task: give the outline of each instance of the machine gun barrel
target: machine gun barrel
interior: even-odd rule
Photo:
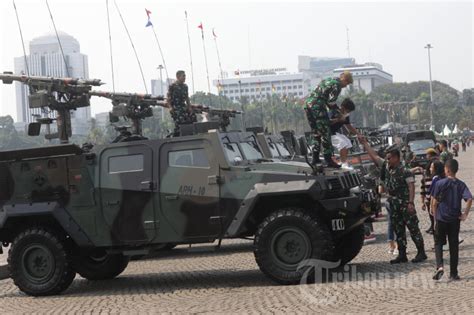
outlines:
[[[132,121],[133,123],[132,135],[142,135],[141,120],[153,116],[152,107],[156,106],[165,107],[167,108],[168,106],[163,96],[154,96],[150,94],[145,94],[121,92],[95,91],[91,91],[87,93],[91,96],[103,97],[110,99],[113,105],[112,111],[108,114],[111,122],[117,122],[119,117],[123,117]]]
[[[4,84],[10,84],[16,81],[26,84],[44,83],[45,84],[61,84],[65,85],[78,86],[82,85],[87,86],[100,86],[104,84],[100,79],[89,79],[67,78],[59,78],[43,76],[14,75],[10,72],[5,72],[2,74],[0,74],[0,80],[2,80]]]
[[[5,84],[11,84],[16,81],[29,86],[28,104],[29,108],[47,108],[52,111],[56,111],[55,120],[57,125],[58,133],[45,135],[48,139],[59,138],[61,143],[68,143],[69,138],[72,134],[71,125],[71,116],[70,111],[83,107],[90,107],[90,96],[86,93],[91,90],[92,86],[99,86],[105,84],[98,79],[61,78],[42,76],[16,75],[11,72],[5,72],[0,75],[0,80]],[[37,121],[29,124],[28,134],[32,136],[37,136],[40,132],[41,124],[51,125],[52,120],[44,119],[40,117]]]
[[[129,93],[123,92],[94,91],[90,91],[89,95],[107,98],[111,100],[114,106],[124,104],[131,106],[155,106],[168,107],[164,97],[162,96],[154,96],[150,94]]]
[[[222,115],[227,114],[232,116],[230,117],[233,117],[237,114],[241,114],[242,112],[237,110],[231,109],[218,109],[203,105],[192,105],[192,109],[197,113],[201,113],[203,112],[218,115]]]

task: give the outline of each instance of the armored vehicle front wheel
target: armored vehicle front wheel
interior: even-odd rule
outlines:
[[[364,239],[365,231],[363,223],[362,225],[358,226],[346,235],[337,243],[336,248],[336,258],[341,261],[341,266],[346,264],[356,257],[362,248],[364,243]]]
[[[8,263],[11,277],[18,288],[22,291],[30,295],[37,296],[43,296],[59,294],[70,286],[76,274],[72,268],[69,256],[65,248],[64,242],[54,232],[38,227],[28,229],[20,233],[13,242],[9,252]]]
[[[254,243],[254,252],[257,263],[262,271],[273,280],[283,284],[294,284],[300,282],[303,276],[312,274],[314,267],[309,265],[309,259],[314,259],[326,261],[331,261],[334,248],[332,238],[326,226],[319,223],[317,217],[310,215],[307,210],[296,208],[285,208],[272,213],[261,223],[256,233]],[[312,272],[309,268],[313,268]]]
[[[102,280],[113,279],[122,273],[128,265],[129,261],[129,257],[124,256],[121,254],[108,254],[104,251],[98,251],[88,255],[80,255],[74,256],[73,263],[73,267],[77,273],[84,278],[90,280]]]

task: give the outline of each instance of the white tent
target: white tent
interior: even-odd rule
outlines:
[[[457,126],[457,123],[452,131],[453,134],[458,134],[460,132]]]
[[[451,134],[451,130],[449,129],[447,125],[445,125],[444,129],[443,127],[442,135],[445,136],[449,136]]]

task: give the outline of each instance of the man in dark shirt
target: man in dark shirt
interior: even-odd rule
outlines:
[[[185,84],[186,76],[185,72],[183,70],[179,70],[176,74],[176,81],[169,86],[167,98],[168,106],[170,109],[170,113],[175,123],[175,126],[173,134],[175,136],[180,136],[180,125],[185,124],[190,124],[197,121],[195,113],[193,113],[190,101],[188,94],[188,86]]]
[[[351,142],[342,132],[342,127],[344,127],[351,133],[361,137],[361,136],[354,127],[350,124],[350,118],[349,114],[356,108],[353,102],[350,98],[347,98],[342,101],[340,108],[336,106],[330,110],[329,114],[330,122],[331,140],[332,144],[335,148],[339,150],[340,158],[342,167],[348,167],[347,160],[349,150],[352,146]]]
[[[458,269],[457,271],[459,252],[459,238],[460,222],[467,219],[472,203],[472,195],[465,183],[455,177],[458,170],[458,161],[451,159],[445,162],[445,172],[447,177],[437,182],[432,193],[433,200],[432,205],[433,216],[435,217],[435,249],[437,269],[432,279],[439,280],[444,273],[443,262],[443,251],[442,247],[446,240],[446,236],[448,237],[450,256],[450,280],[459,280]],[[466,202],[465,212],[461,212],[463,198]]]

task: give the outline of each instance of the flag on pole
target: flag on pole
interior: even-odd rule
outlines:
[[[152,22],[151,21],[151,11],[149,11],[149,10],[145,8],[145,9],[147,16],[148,20],[146,25],[145,27],[153,26]]]
[[[198,29],[199,27],[201,30],[202,35],[202,39],[204,39],[203,25],[202,22],[198,25]]]

